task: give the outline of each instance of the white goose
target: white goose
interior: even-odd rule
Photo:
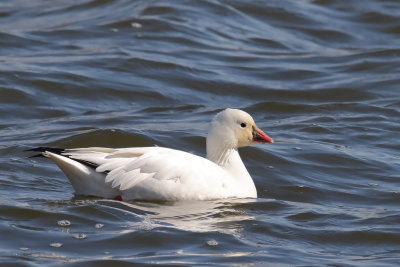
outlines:
[[[274,143],[272,139],[257,127],[252,117],[246,112],[236,109],[225,109],[214,117],[211,123],[207,139],[207,159],[182,151],[160,147],[106,148],[94,147],[88,148],[64,149],[37,148],[32,151],[42,151],[41,155],[52,159],[68,177],[77,194],[96,196],[121,200],[139,199],[146,200],[205,200],[229,198],[257,198],[257,193],[254,183],[239,155],[238,148],[256,143]]]

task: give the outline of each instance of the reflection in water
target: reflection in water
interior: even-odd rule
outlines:
[[[141,218],[140,222],[128,222],[134,228],[125,230],[129,232],[139,229],[137,228],[150,230],[157,227],[170,227],[185,231],[198,232],[204,232],[217,231],[223,233],[237,233],[241,231],[241,224],[235,223],[247,220],[253,220],[254,218],[244,211],[240,209],[241,204],[254,202],[254,199],[228,199],[230,200],[207,201],[171,202],[166,202],[162,203],[156,202],[120,202],[104,200],[98,201],[97,203],[108,208],[110,207]]]

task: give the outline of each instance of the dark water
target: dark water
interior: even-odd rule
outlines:
[[[120,0],[40,1],[6,0],[0,2],[0,257],[1,265],[28,266],[125,266],[130,263],[182,265],[268,266],[400,266],[400,92],[400,2],[395,0],[235,1],[137,1]],[[243,148],[241,154],[257,186],[259,197],[256,201],[232,200],[184,203],[121,202],[76,196],[68,181],[51,161],[29,158],[22,150],[39,145],[66,147],[105,146],[112,147],[143,146],[166,146],[204,155],[208,122],[215,113],[226,107],[241,108],[252,114],[259,126],[280,143]]]

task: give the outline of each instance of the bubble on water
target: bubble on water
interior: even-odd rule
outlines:
[[[25,247],[21,247],[20,250],[22,251],[26,251],[30,249],[26,247]]]
[[[100,229],[104,227],[104,224],[98,223],[96,225],[95,223],[95,228]]]
[[[112,28],[111,31],[114,32],[118,32],[120,31],[116,28]]]
[[[57,222],[58,225],[63,227],[67,227],[71,225],[71,222],[68,220],[61,220]]]
[[[215,240],[210,240],[206,242],[208,244],[206,245],[213,246],[217,246],[218,244],[219,243]]]
[[[142,24],[141,24],[137,22],[132,22],[131,25],[131,27],[135,29],[139,29],[142,28]]]
[[[63,244],[61,243],[50,243],[49,246],[51,247],[58,248],[63,246]]]
[[[73,237],[77,239],[84,239],[88,236],[86,234],[80,233],[78,234],[74,234]]]

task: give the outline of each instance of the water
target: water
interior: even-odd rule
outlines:
[[[130,263],[179,265],[360,266],[399,266],[400,250],[400,158],[399,154],[400,110],[400,2],[393,0],[342,1],[338,0],[292,1],[133,1],[122,0],[37,1],[0,1],[0,259],[3,266],[125,266]],[[213,115],[225,107],[241,108],[252,114],[259,127],[279,142],[241,149],[242,157],[257,186],[259,196],[257,200],[230,200],[180,203],[122,202],[75,195],[69,182],[53,163],[44,159],[29,159],[24,149],[42,145],[71,148],[93,146],[121,147],[134,146],[166,146],[204,155],[208,123]]]

